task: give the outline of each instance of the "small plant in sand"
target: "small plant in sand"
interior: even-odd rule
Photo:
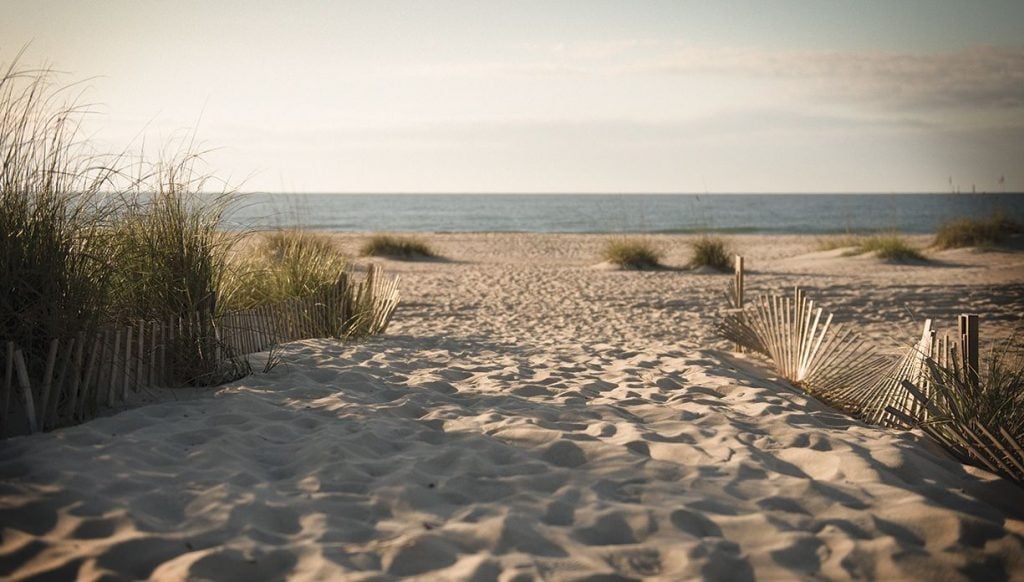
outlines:
[[[721,237],[707,234],[703,234],[691,243],[692,255],[689,265],[692,268],[708,267],[722,271],[728,271],[731,267],[731,252],[725,239]]]
[[[926,259],[921,252],[912,246],[900,235],[893,233],[873,235],[864,239],[857,248],[855,254],[873,253],[880,259],[895,261],[904,261],[913,260],[922,261]]]
[[[416,238],[391,235],[374,235],[360,247],[360,255],[365,256],[404,259],[429,258],[439,256],[426,242]]]
[[[1024,226],[1014,221],[1001,213],[997,213],[987,219],[960,219],[947,222],[941,225],[936,235],[933,246],[942,249],[982,246],[983,247],[994,246],[1005,243],[1010,236],[1024,232]]]
[[[603,260],[620,268],[638,270],[661,268],[660,261],[662,254],[653,244],[643,239],[631,238],[614,238],[607,241],[602,251],[601,256]]]

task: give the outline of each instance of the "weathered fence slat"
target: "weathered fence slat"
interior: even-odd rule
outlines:
[[[20,350],[15,350],[15,363],[19,384],[24,402],[29,428],[30,434],[38,431],[38,426],[33,396],[23,352]]]

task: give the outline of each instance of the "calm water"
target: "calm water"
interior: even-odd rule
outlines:
[[[714,195],[599,195],[553,194],[538,195],[286,194],[260,193],[248,195],[231,217],[238,226],[263,228],[293,226],[336,231],[412,231],[447,232],[498,231],[603,233],[610,232],[688,232],[705,230],[731,232],[812,233],[895,229],[907,233],[933,232],[940,223],[958,217],[987,217],[998,210],[1024,223],[1024,194],[776,195]]]

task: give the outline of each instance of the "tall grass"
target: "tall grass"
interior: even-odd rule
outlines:
[[[106,300],[109,281],[109,261],[100,237],[107,215],[100,192],[113,173],[101,159],[91,155],[78,137],[81,118],[88,112],[54,85],[50,71],[19,68],[17,58],[0,75],[0,338],[16,341],[26,355],[30,367],[43,360],[47,344],[52,337],[66,337],[94,328],[106,313]]]
[[[225,233],[224,216],[235,198],[231,192],[212,194],[203,192],[207,179],[195,172],[198,154],[186,152],[167,162],[161,162],[127,199],[120,222],[111,232],[111,246],[117,259],[116,303],[119,317],[130,319],[164,319],[177,316],[186,317],[197,312],[217,315],[223,311],[221,300],[228,273],[228,259],[238,236]]]
[[[663,253],[647,240],[636,238],[617,238],[608,239],[602,251],[601,256],[603,260],[620,268],[638,270],[661,268],[660,261]]]
[[[936,234],[933,246],[942,249],[982,246],[994,246],[1004,243],[1010,236],[1024,232],[1024,226],[1014,221],[1002,213],[996,213],[987,219],[961,219],[950,221],[942,224]]]

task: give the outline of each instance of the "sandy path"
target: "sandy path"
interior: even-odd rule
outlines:
[[[676,272],[628,273],[592,269],[602,236],[473,234],[431,237],[451,262],[386,264],[403,276],[405,299],[389,336],[358,346],[316,340],[290,345],[279,367],[188,401],[157,403],[61,431],[0,442],[0,576],[114,577],[181,579],[386,579],[419,575],[432,579],[794,579],[1003,579],[1024,577],[1024,498],[1016,487],[952,460],[914,434],[878,430],[849,419],[780,384],[747,359],[730,356],[711,331],[728,276]],[[1006,336],[1022,310],[1022,254],[954,252],[940,256],[944,266],[909,266],[817,253],[804,237],[736,237],[750,263],[755,290],[807,285],[830,307],[890,346],[923,315],[949,322],[961,310],[982,312],[984,329]],[[663,237],[670,265],[685,263],[684,237]],[[345,235],[342,244],[354,246],[358,236]]]

